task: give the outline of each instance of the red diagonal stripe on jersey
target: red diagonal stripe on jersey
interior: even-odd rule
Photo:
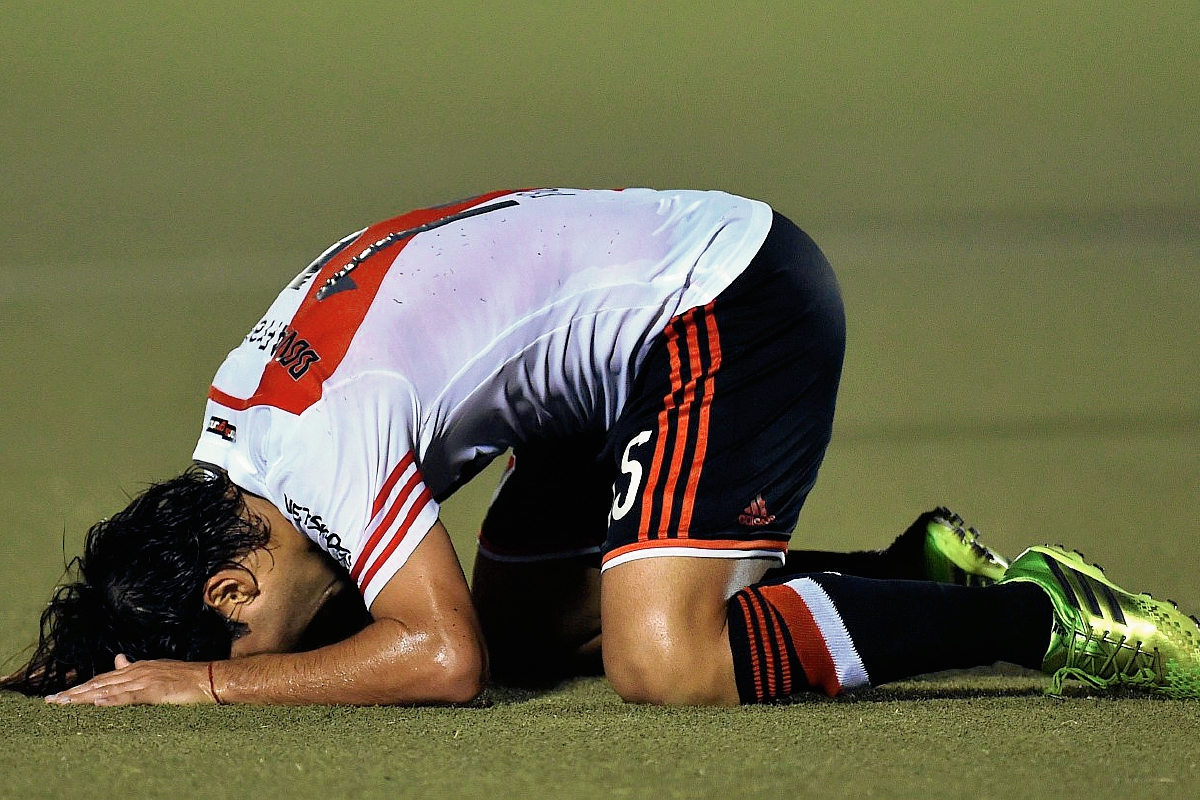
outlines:
[[[253,399],[243,399],[234,397],[218,389],[214,386],[211,386],[208,394],[208,398],[232,410],[241,411],[245,410],[254,405]]]
[[[393,234],[431,224],[502,196],[513,194],[513,190],[502,190],[439,207],[413,211],[369,227],[351,244],[335,255],[309,284],[306,296],[290,322],[298,340],[303,339],[319,356],[299,379],[293,378],[286,367],[273,360],[268,362],[256,390],[249,398],[234,398],[214,387],[210,391],[209,398],[235,410],[242,410],[257,405],[270,405],[295,414],[301,413],[322,396],[323,382],[336,370],[375,298],[390,265],[413,237],[401,239],[367,258],[350,274],[356,288],[334,293],[318,301],[317,294],[330,278],[371,245]]]
[[[761,587],[760,591],[767,600],[779,610],[785,620],[808,684],[813,687],[819,687],[830,697],[838,695],[842,689],[837,673],[833,658],[826,644],[824,636],[807,605],[799,595],[788,586],[781,584]]]

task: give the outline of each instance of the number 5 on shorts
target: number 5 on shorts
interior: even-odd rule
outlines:
[[[630,440],[623,453],[620,466],[621,472],[629,476],[629,483],[623,496],[618,495],[617,485],[614,485],[614,499],[609,521],[618,521],[628,514],[636,501],[643,477],[643,468],[638,460],[631,458],[631,450],[649,441],[651,437],[651,431],[647,430],[639,433]]]

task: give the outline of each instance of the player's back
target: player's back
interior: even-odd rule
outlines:
[[[211,399],[232,410],[266,405],[298,416],[336,387],[342,397],[402,385],[409,397],[397,398],[397,419],[406,417],[428,481],[436,488],[454,479],[463,460],[500,451],[522,438],[610,425],[623,406],[632,373],[653,336],[679,311],[711,301],[750,261],[770,227],[771,211],[765,204],[717,192],[629,190],[619,191],[548,189],[494,193],[440,208],[414,212],[374,225],[337,243],[292,282],[217,374]]]

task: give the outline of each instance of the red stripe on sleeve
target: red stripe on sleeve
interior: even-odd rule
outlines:
[[[351,572],[351,577],[357,580],[362,573],[367,563],[371,559],[375,549],[387,532],[400,510],[415,488],[422,483],[422,476],[415,468],[384,517],[375,527],[374,531],[365,545]]]
[[[382,509],[393,488],[405,470],[415,462],[415,455],[410,450],[396,466],[385,481],[372,506],[371,519],[375,518]]]
[[[426,487],[414,501],[404,519],[396,529],[390,541],[375,560],[371,568],[367,570],[360,582],[360,586],[364,588],[370,583],[379,570],[410,532],[411,527],[416,518],[432,499],[432,492]],[[398,503],[393,507],[398,509],[400,504]]]

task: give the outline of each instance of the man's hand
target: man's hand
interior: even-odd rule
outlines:
[[[72,704],[87,704],[99,706],[164,703],[181,704],[214,703],[215,699],[209,689],[208,662],[190,662],[166,660],[153,660],[133,663],[123,655],[117,655],[114,662],[114,670],[97,676],[84,683],[57,694],[46,697],[47,702],[63,705]]]

